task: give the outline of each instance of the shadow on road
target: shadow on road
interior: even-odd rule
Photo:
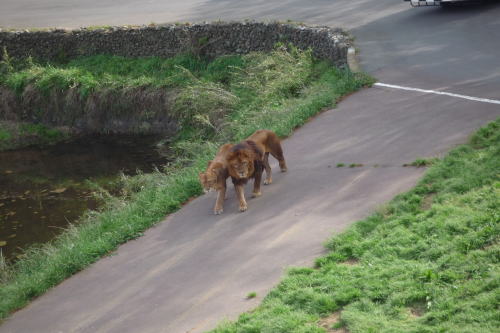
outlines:
[[[442,3],[441,8],[448,10],[459,10],[463,9],[466,10],[484,7],[486,6],[490,6],[499,5],[498,0],[472,0],[463,2],[446,3]]]

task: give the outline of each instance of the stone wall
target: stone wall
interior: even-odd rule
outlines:
[[[153,56],[170,57],[180,53],[193,52],[210,58],[229,54],[243,54],[253,51],[269,51],[278,42],[290,42],[302,49],[312,48],[314,55],[319,58],[329,60],[337,66],[346,66],[347,49],[351,40],[342,30],[325,27],[310,27],[298,25],[274,23],[252,23],[220,23],[185,25],[172,25],[133,27],[111,27],[100,29],[94,29],[35,31],[0,31],[0,49],[6,48],[9,56],[21,58],[31,56],[37,59],[60,60],[81,56],[100,54],[110,54],[130,57]]]

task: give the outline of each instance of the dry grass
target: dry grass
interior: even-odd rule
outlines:
[[[324,329],[328,333],[349,333],[349,331],[344,327],[335,328],[341,321],[341,311],[337,311],[328,316],[323,318],[318,321],[318,326]]]

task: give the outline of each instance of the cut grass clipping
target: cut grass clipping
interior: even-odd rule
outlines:
[[[316,260],[316,268],[292,268],[279,285],[266,296],[262,304],[250,313],[242,314],[236,322],[222,323],[213,333],[250,332],[326,332],[319,325],[334,313],[340,312],[340,320],[336,327],[344,326],[351,333],[384,332],[497,332],[500,325],[499,307],[500,287],[500,119],[475,133],[469,144],[458,147],[441,160],[435,160],[423,178],[413,190],[398,196],[379,212],[364,220],[358,222],[342,234],[335,236],[325,244],[330,253]],[[430,207],[424,204],[429,197],[433,199]]]
[[[369,77],[334,68],[326,62],[313,60],[310,51],[301,51],[291,46],[285,47],[281,45],[271,52],[220,58],[210,62],[191,56],[181,56],[167,60],[158,58],[134,59],[106,56],[99,56],[73,60],[66,64],[36,64],[30,61],[14,65],[12,60],[4,61],[0,82],[20,92],[30,83],[44,91],[78,86],[83,96],[93,89],[110,87],[125,88],[135,85],[172,85],[179,88],[175,109],[181,120],[182,129],[172,145],[177,160],[163,170],[131,177],[122,177],[122,195],[118,197],[109,196],[104,207],[99,212],[91,212],[50,243],[28,249],[23,258],[11,265],[0,260],[0,318],[5,318],[11,312],[24,306],[33,298],[112,251],[120,244],[137,237],[144,231],[178,208],[191,197],[202,193],[197,176],[222,142],[239,142],[257,129],[268,128],[283,138],[324,108],[333,107],[339,98],[373,82]]]
[[[248,299],[252,299],[256,297],[257,297],[257,293],[255,292],[251,292],[247,294],[246,298]]]

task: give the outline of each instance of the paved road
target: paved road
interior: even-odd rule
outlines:
[[[404,84],[430,89],[443,89],[474,96],[500,98],[500,2],[492,0],[488,5],[459,7],[448,9],[435,7],[412,9],[408,4],[398,0],[252,0],[151,0],[147,1],[125,0],[118,2],[111,0],[0,0],[0,27],[62,27],[71,28],[92,25],[146,24],[150,23],[244,19],[272,19],[301,21],[306,23],[340,26],[351,30],[356,37],[364,69],[374,74],[381,80],[389,83]]]
[[[291,265],[306,265],[323,252],[321,244],[332,232],[339,232],[356,220],[364,217],[396,194],[411,187],[422,174],[422,170],[400,166],[419,157],[439,155],[466,139],[473,130],[500,115],[500,105],[431,94],[376,87],[364,90],[344,100],[337,109],[322,114],[299,130],[283,143],[290,170],[287,174],[275,173],[275,183],[263,189],[262,198],[249,200],[249,211],[240,215],[232,191],[223,216],[209,215],[215,197],[209,195],[198,198],[138,239],[122,246],[115,255],[104,259],[63,283],[15,314],[0,327],[0,332],[197,332],[213,327],[222,318],[232,318],[256,305],[270,288],[278,282],[285,268]],[[400,1],[377,0],[276,0],[256,1],[228,0],[196,1],[122,1],[119,7],[109,1],[0,0],[0,26],[75,26],[91,24],[113,24],[195,20],[255,18],[276,18],[347,27],[355,34],[362,65],[383,82],[500,100],[500,5],[451,9],[429,8],[412,9]],[[359,168],[334,168],[339,162],[365,164]],[[254,300],[243,299],[252,290],[260,295]]]

